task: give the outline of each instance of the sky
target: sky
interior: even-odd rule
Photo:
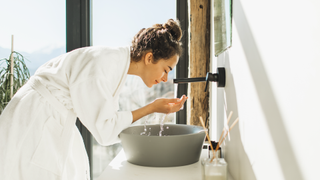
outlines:
[[[156,23],[164,23],[170,18],[176,19],[176,0],[119,0],[115,1],[105,0],[94,0],[93,7],[93,44],[96,45],[123,46],[123,45],[130,44],[133,37],[140,29],[149,27]]]
[[[27,65],[32,75],[41,64],[61,54],[65,53],[66,35],[65,0],[1,0],[0,5],[1,9],[0,14],[0,59],[9,57],[11,46],[11,36],[14,35],[14,50],[20,52],[28,59]],[[156,23],[164,23],[170,18],[176,19],[176,0],[92,0],[92,45],[103,45],[115,47],[120,46],[129,46],[132,38],[140,29],[149,27]]]
[[[0,2],[1,7],[0,16],[0,21],[1,25],[5,25],[0,29],[0,47],[5,48],[11,48],[11,35],[14,35],[14,49],[18,51],[23,51],[28,53],[32,53],[36,51],[41,50],[48,53],[52,49],[63,46],[65,46],[65,41],[66,37],[65,32],[65,0],[15,0],[5,1],[5,0]]]

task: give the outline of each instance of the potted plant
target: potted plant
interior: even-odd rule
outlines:
[[[30,77],[30,74],[25,62],[25,58],[20,53],[13,51],[12,51],[8,59],[6,58],[0,59],[0,114],[1,114],[5,107],[11,99],[13,96],[18,90],[21,87],[25,84]]]

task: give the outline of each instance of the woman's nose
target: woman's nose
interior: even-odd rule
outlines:
[[[168,74],[165,74],[162,78],[163,83],[164,82],[167,82]]]

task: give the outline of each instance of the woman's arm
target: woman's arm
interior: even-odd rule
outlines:
[[[160,98],[162,99],[157,99],[151,103],[141,108],[134,111],[132,111],[133,120],[132,123],[149,114],[157,112],[158,113],[165,113],[167,114],[179,111],[182,107],[187,98],[184,94],[181,98],[182,99],[176,98],[170,99]]]

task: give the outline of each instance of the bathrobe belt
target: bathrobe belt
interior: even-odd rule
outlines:
[[[61,149],[63,157],[60,158],[63,160],[63,165],[65,165],[69,150],[72,133],[73,128],[75,124],[77,118],[75,114],[72,110],[68,110],[60,101],[58,101],[56,97],[52,95],[50,91],[41,83],[41,78],[36,76],[34,76],[29,79],[28,84],[42,96],[48,101],[51,106],[61,113],[63,117],[66,117],[64,127],[62,133],[60,134],[61,138]]]

